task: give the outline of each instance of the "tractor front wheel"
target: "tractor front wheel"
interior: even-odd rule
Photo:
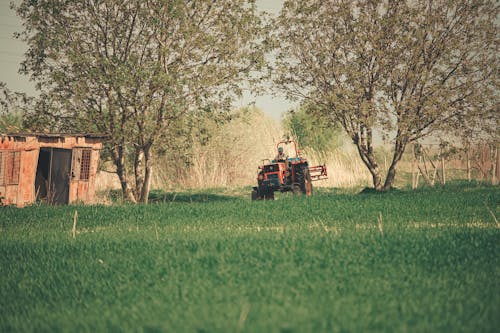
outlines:
[[[251,193],[251,199],[252,201],[259,200],[274,200],[274,191],[270,190],[269,190],[265,192],[253,189]]]
[[[302,194],[301,188],[298,184],[294,184],[292,187],[292,191],[293,195],[297,195],[298,196]]]
[[[268,200],[274,200],[274,191],[272,191],[268,192],[265,196],[265,199]]]

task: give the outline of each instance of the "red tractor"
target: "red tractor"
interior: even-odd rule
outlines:
[[[263,165],[259,166],[259,169],[257,178],[258,186],[253,188],[251,196],[252,200],[263,200],[261,199],[274,200],[274,191],[286,192],[290,191],[296,194],[304,194],[308,196],[312,195],[313,190],[312,181],[327,179],[327,172],[326,165],[322,165],[310,167],[307,160],[301,156],[295,141],[288,140],[277,143],[278,156],[273,160],[263,160]],[[288,157],[283,154],[283,145],[293,144],[295,153],[295,157]]]

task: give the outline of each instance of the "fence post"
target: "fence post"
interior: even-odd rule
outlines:
[[[467,174],[467,178],[470,183],[471,181],[471,168],[470,151],[470,147],[467,147],[466,150],[466,158]]]
[[[412,172],[411,176],[412,184],[411,182],[412,189],[415,189],[416,187],[415,162],[416,162],[415,155],[415,145],[413,142],[412,147],[412,163],[411,172]]]
[[[498,151],[498,147],[497,145],[494,149],[494,156],[492,159],[492,185],[496,185],[498,184],[499,176],[499,169],[498,171],[500,157],[499,156]]]
[[[446,183],[445,166],[445,159],[443,155],[442,150],[441,149],[441,160],[442,176],[442,184],[445,185]]]
[[[496,147],[497,152],[496,156],[497,154],[496,165],[496,174],[497,184],[500,179],[500,154],[498,152],[498,144]]]

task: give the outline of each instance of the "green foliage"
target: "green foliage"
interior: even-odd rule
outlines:
[[[23,121],[22,114],[20,113],[8,113],[4,114],[0,114],[0,133],[8,133],[19,132],[22,130],[23,126]]]
[[[26,109],[31,104],[31,98],[27,97],[25,94],[11,91],[4,82],[0,82],[0,133],[6,133],[21,132],[25,128],[23,122],[23,115]]]
[[[277,51],[275,69],[272,74],[275,84],[291,98],[314,104],[325,118],[340,124],[356,146],[360,156],[372,175],[376,190],[390,189],[395,178],[396,168],[408,143],[440,131],[449,131],[468,137],[473,132],[485,131],[498,138],[498,125],[500,121],[498,110],[499,101],[497,71],[499,67],[498,46],[500,42],[498,20],[500,10],[495,1],[440,0],[430,1],[392,1],[290,0],[284,2],[283,9],[275,23],[276,28],[273,40]],[[394,143],[392,160],[383,184],[380,166],[374,154],[373,134],[377,129]]]
[[[248,332],[492,332],[499,327],[500,232],[485,206],[499,216],[499,189],[495,187],[454,185],[450,187],[363,195],[343,194],[333,190],[321,190],[308,199],[282,195],[275,202],[250,202],[250,198],[233,197],[215,192],[203,195],[187,193],[169,194],[153,193],[159,202],[152,205],[93,206],[0,208],[0,331],[95,331]],[[71,230],[75,210],[78,214],[76,239],[72,238]]]
[[[311,148],[316,151],[322,153],[334,150],[342,145],[340,128],[337,126],[331,126],[331,123],[314,112],[314,106],[310,105],[304,105],[296,111],[291,111],[287,113],[283,121],[285,130],[289,131],[298,141],[301,148]]]
[[[183,145],[176,139],[190,132],[191,117],[210,110],[214,113],[228,111],[234,98],[242,93],[243,84],[248,83],[251,72],[256,73],[262,68],[265,49],[260,45],[266,30],[253,0],[193,1],[137,1],[127,0],[36,2],[25,0],[14,6],[25,25],[21,36],[30,46],[22,70],[35,81],[40,92],[35,111],[27,117],[34,128],[67,131],[95,131],[109,135],[107,148],[117,171],[126,198],[132,201],[146,201],[148,196],[153,153]]]

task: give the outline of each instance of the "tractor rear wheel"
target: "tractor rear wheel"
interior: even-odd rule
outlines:
[[[252,190],[251,195],[251,200],[254,201],[260,198],[259,197],[257,190],[256,192],[256,190]]]
[[[300,169],[298,170],[297,175],[297,182],[300,187],[300,191],[304,194],[308,196],[311,196],[313,191],[312,182],[312,181],[308,167],[306,165],[302,165]]]
[[[308,196],[311,196],[313,192],[312,180],[308,169],[304,170],[304,180],[302,184],[302,192]]]

